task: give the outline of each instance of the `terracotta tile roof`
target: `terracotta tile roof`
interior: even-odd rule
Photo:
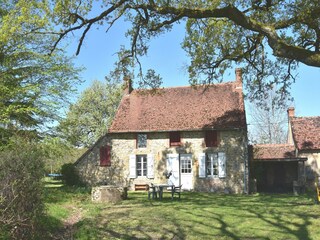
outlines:
[[[159,89],[156,94],[141,93],[141,91],[135,90],[130,94],[124,95],[121,102],[116,115],[109,132],[141,132],[187,130],[212,129],[246,128],[246,123],[242,93],[242,89],[237,87],[236,82],[220,83],[206,87],[202,86],[196,88],[191,86]]]
[[[289,159],[296,158],[295,155],[295,147],[294,145],[282,144],[256,144],[258,145],[253,145],[253,151],[252,149],[253,159],[256,160],[262,160]]]
[[[293,138],[296,145],[299,150],[311,150],[320,149],[320,116],[316,117],[291,117],[290,120],[292,127]]]

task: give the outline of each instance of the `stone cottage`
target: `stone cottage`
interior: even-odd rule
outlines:
[[[106,184],[121,186],[128,186],[132,191],[137,186],[152,183],[170,183],[176,185],[181,185],[186,190],[239,193],[248,193],[247,129],[242,88],[242,76],[241,69],[236,69],[236,81],[214,84],[207,86],[162,88],[155,91],[126,89],[113,122],[107,134],[99,139],[75,164],[82,178],[91,185]]]
[[[277,192],[291,192],[295,186],[306,187],[313,187],[316,177],[320,175],[320,117],[296,117],[294,113],[294,108],[288,108],[288,136],[287,143],[283,144],[272,144],[254,145],[252,151],[251,166],[250,170],[252,179],[256,180],[256,186],[258,191]]]

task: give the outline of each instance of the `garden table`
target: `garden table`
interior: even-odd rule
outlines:
[[[154,188],[153,188],[155,192],[158,188],[159,192],[158,190],[159,194],[159,199],[162,200],[163,194],[163,190],[167,188],[170,188],[170,191],[172,199],[173,199],[174,191],[174,185],[168,184],[153,184]]]

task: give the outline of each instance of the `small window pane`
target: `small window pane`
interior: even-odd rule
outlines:
[[[192,171],[191,159],[185,158],[183,159],[181,159],[181,173],[191,173]]]
[[[140,148],[146,148],[147,146],[147,134],[138,134],[137,137],[137,147]]]

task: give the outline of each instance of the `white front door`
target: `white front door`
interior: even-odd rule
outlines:
[[[182,189],[190,190],[193,188],[192,183],[193,178],[192,165],[192,154],[181,154],[180,157],[180,175],[181,179],[180,183],[182,184]]]

